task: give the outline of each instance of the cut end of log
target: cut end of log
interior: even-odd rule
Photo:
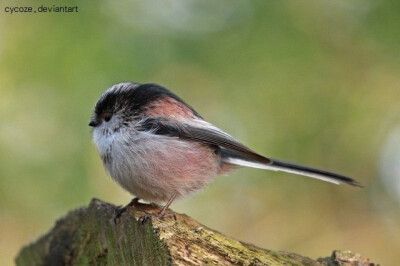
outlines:
[[[138,222],[139,218],[147,213],[154,214],[159,211],[159,207],[140,203],[129,209],[115,223],[114,219],[117,207],[94,198],[88,207],[83,207],[70,212],[64,217],[58,220],[53,228],[46,234],[30,245],[23,247],[16,259],[17,265],[130,265],[228,265],[232,264],[247,265],[375,265],[368,260],[348,251],[336,251],[329,257],[315,260],[294,253],[266,250],[228,237],[199,223],[186,215],[175,213],[170,210],[168,212],[175,215],[177,219],[169,218],[162,219],[154,218],[143,223]]]

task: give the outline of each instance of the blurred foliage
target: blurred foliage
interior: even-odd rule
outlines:
[[[197,0],[141,1],[120,1],[118,5],[113,1],[86,2],[68,1],[68,5],[79,5],[79,14],[5,14],[4,7],[8,5],[53,5],[53,1],[18,1],[4,0],[0,7],[0,265],[10,264],[21,245],[33,240],[47,230],[59,216],[71,209],[86,204],[94,196],[120,205],[128,202],[130,197],[107,177],[91,139],[88,123],[94,103],[106,88],[120,81],[153,82],[165,85],[188,102],[207,119],[262,154],[337,171],[354,177],[366,186],[362,190],[329,184],[287,174],[243,168],[228,177],[219,178],[202,193],[173,204],[175,211],[185,212],[211,227],[242,240],[272,249],[293,251],[312,257],[329,254],[332,249],[351,249],[385,265],[395,265],[400,259],[395,247],[400,247],[399,208],[400,188],[399,174],[400,146],[398,127],[400,123],[400,33],[400,1],[262,1],[226,0],[214,3]]]

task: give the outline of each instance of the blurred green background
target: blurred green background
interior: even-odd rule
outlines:
[[[332,170],[352,176],[365,185],[364,189],[335,185],[294,175],[251,169],[241,169],[227,177],[219,178],[201,193],[173,204],[173,210],[186,213],[208,226],[236,238],[268,249],[292,251],[312,257],[327,256],[335,249],[350,249],[385,265],[397,265],[400,258],[400,65],[400,2],[364,0],[336,1],[263,1],[228,0],[214,1],[188,0],[108,1],[6,1],[1,2],[0,21],[0,265],[10,265],[21,246],[34,240],[51,228],[55,220],[70,210],[87,204],[94,197],[120,205],[127,203],[132,198],[107,176],[91,139],[91,131],[87,125],[95,103],[105,89],[115,83],[124,81],[153,82],[165,85],[183,98],[207,119],[260,153],[273,157]],[[27,5],[37,7],[43,4],[78,5],[79,13],[63,14],[6,14],[4,6]]]

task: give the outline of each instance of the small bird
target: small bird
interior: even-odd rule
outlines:
[[[213,180],[216,176],[227,173],[241,166],[287,172],[310,177],[338,184],[342,183],[362,187],[355,180],[339,174],[265,157],[255,152],[238,141],[231,136],[202,118],[195,110],[176,95],[167,89],[157,84],[143,84],[126,82],[114,85],[104,92],[96,104],[89,126],[93,127],[93,141],[97,147],[104,165],[110,176],[115,180],[126,190],[137,197],[130,204],[135,203],[140,199],[157,203],[167,202],[157,216],[162,217],[166,215],[165,211],[175,199],[186,196],[203,188]]]

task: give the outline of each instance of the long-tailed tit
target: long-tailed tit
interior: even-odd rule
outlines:
[[[242,144],[220,129],[203,119],[196,111],[177,96],[162,86],[155,84],[121,83],[109,88],[101,97],[95,105],[94,113],[89,125],[93,128],[93,139],[98,149],[105,167],[112,178],[118,182],[124,189],[141,199],[152,202],[168,202],[158,214],[159,218],[165,215],[165,211],[175,198],[180,198],[199,190],[203,188],[217,176],[228,172],[240,166],[244,166],[292,173],[319,179],[337,184],[343,183],[355,186],[361,186],[351,178],[342,175],[309,167],[264,157]]]

